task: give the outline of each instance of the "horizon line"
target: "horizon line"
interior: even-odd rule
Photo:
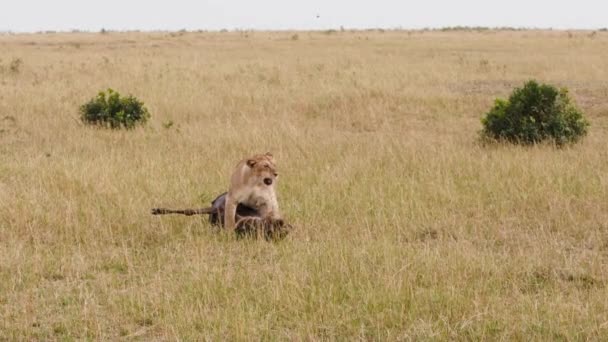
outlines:
[[[0,35],[37,34],[72,33],[179,33],[212,33],[265,32],[337,32],[382,31],[596,31],[608,31],[608,27],[586,28],[562,28],[546,27],[524,26],[510,26],[455,25],[451,26],[434,26],[410,28],[401,26],[393,27],[378,27],[356,28],[349,28],[342,26],[335,28],[313,28],[309,29],[297,28],[259,29],[261,28],[239,28],[205,29],[201,28],[195,29],[121,29],[101,28],[97,30],[75,28],[67,29],[23,30],[0,29]]]

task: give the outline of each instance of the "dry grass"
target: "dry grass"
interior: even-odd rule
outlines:
[[[608,34],[583,32],[382,32],[143,33],[0,35],[0,340],[126,339],[159,340],[273,340],[348,339],[387,340],[431,339],[600,340],[608,337],[608,102]],[[227,175],[236,161],[245,155],[269,150],[275,154],[281,171],[280,201],[287,220],[299,228],[281,243],[245,240],[214,232],[204,220],[190,217],[154,217],[148,211],[155,206],[190,207],[206,203],[227,187]],[[476,141],[480,118],[497,96],[507,96],[511,88],[532,77],[567,87],[592,122],[588,138],[571,148],[480,146]],[[137,96],[148,105],[153,118],[146,128],[128,132],[91,129],[79,124],[77,107],[106,87]]]

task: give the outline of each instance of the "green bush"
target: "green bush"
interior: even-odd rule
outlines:
[[[545,84],[540,84],[532,80],[524,84],[523,88],[516,88],[507,100],[497,98],[493,107],[482,119],[483,129],[481,135],[489,139],[525,144],[534,144],[547,140],[552,141],[559,145],[575,142],[586,135],[589,124],[581,112],[571,101],[566,88],[559,90],[553,86]]]
[[[109,88],[106,92],[100,91],[97,96],[80,107],[81,120],[86,124],[108,127],[114,129],[124,128],[129,129],[134,128],[136,124],[145,124],[150,115],[143,103],[136,98],[130,95],[127,97],[121,97],[119,93]]]

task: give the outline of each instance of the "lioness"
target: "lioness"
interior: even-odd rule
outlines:
[[[258,211],[262,218],[280,219],[280,213],[275,189],[278,175],[274,159],[271,153],[267,152],[266,154],[258,154],[240,161],[237,165],[231,177],[229,190],[226,199],[224,217],[225,228],[229,231],[233,231],[236,225],[235,220],[236,209],[238,204],[243,204]]]

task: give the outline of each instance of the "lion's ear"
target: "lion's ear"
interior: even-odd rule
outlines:
[[[274,162],[274,158],[272,154],[270,152],[266,152],[265,155],[269,159],[273,162]]]
[[[252,159],[248,159],[250,160],[246,160],[248,161],[246,162],[249,167],[252,168],[255,166],[256,162],[256,160]]]

